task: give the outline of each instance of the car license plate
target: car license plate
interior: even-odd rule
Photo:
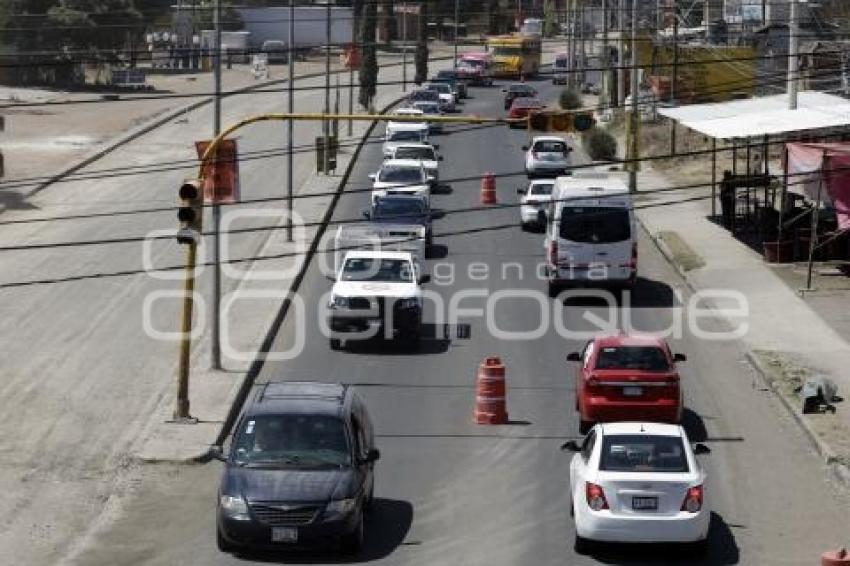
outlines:
[[[641,396],[643,393],[642,387],[628,386],[623,388],[623,395],[633,397]]]
[[[298,532],[296,528],[276,527],[272,527],[271,538],[272,542],[280,542],[293,543],[298,541]]]
[[[657,497],[632,497],[632,506],[633,510],[657,510],[658,504]]]

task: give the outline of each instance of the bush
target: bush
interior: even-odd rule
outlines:
[[[592,160],[597,161],[612,161],[616,159],[617,155],[617,142],[615,137],[607,131],[598,127],[594,127],[583,134],[582,139],[584,148]]]
[[[567,110],[579,109],[582,105],[582,98],[580,93],[576,89],[570,88],[565,88],[561,93],[559,99],[559,103],[562,109]]]

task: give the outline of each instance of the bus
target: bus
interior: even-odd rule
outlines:
[[[536,76],[541,63],[542,44],[540,36],[515,34],[490,37],[487,41],[487,47],[493,57],[493,76],[504,77],[528,78]]]

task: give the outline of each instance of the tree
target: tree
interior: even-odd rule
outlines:
[[[559,97],[559,104],[563,110],[571,110],[579,108],[582,106],[582,97],[578,90],[569,87],[567,88],[563,89]]]
[[[58,4],[48,10],[48,25],[55,27],[60,34],[57,47],[72,50],[91,50],[101,55],[118,53],[134,35],[140,34],[143,29],[143,19],[141,13],[135,8],[133,0],[58,0]]]
[[[428,2],[424,1],[419,3],[420,9],[420,13],[418,17],[418,40],[415,55],[415,76],[414,81],[418,86],[427,80],[428,72],[428,61],[429,53],[427,39],[427,27],[428,9],[427,11]]]
[[[359,76],[360,85],[358,99],[361,106],[366,109],[371,109],[373,99],[375,95],[378,76],[378,69],[376,49],[377,3],[371,0],[361,0],[357,0],[361,4],[360,31],[361,43],[363,55]]]

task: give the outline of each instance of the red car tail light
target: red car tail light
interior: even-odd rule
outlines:
[[[557,241],[554,240],[550,242],[549,247],[548,254],[549,258],[549,263],[554,266],[558,266],[558,246]]]
[[[698,485],[688,489],[687,493],[682,505],[681,510],[691,513],[698,513],[702,507],[703,501],[703,485]]]
[[[596,484],[590,482],[586,482],[586,498],[588,506],[594,511],[599,511],[609,509],[609,507],[603,491],[602,487]]]

